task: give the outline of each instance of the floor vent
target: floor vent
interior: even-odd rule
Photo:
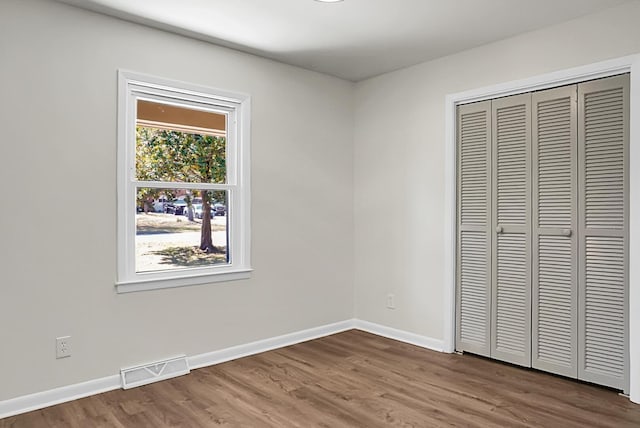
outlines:
[[[149,364],[123,369],[121,371],[122,389],[128,389],[171,378],[187,374],[191,371],[190,370],[185,356],[182,356],[174,358],[160,361]]]

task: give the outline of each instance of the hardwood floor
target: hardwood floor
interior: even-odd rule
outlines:
[[[209,427],[218,425],[237,427],[442,427],[447,426],[482,427],[640,427],[640,406],[610,390],[475,357],[438,353],[355,330],[194,371],[190,375],[125,391],[118,390],[0,420],[0,427],[80,427]]]

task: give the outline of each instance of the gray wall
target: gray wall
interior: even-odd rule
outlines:
[[[353,84],[344,81],[48,1],[1,0],[0,7],[0,123],[2,147],[0,177],[5,205],[0,211],[0,350],[0,400],[119,373],[119,368],[179,354],[193,355],[352,318],[353,304],[352,130]],[[116,265],[116,71],[121,68],[252,95],[252,180],[253,276],[251,280],[122,295],[114,293]],[[73,357],[55,360],[55,336],[72,335]]]

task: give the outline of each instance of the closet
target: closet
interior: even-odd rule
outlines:
[[[628,195],[629,75],[620,75],[597,80],[458,106],[457,117],[457,232],[456,349],[628,391]]]

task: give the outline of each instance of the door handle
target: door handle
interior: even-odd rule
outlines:
[[[501,234],[505,231],[504,230],[502,226],[497,226],[496,228],[496,232],[497,234]]]
[[[562,229],[561,233],[562,233],[563,236],[570,237],[572,234],[572,230],[570,229]]]

